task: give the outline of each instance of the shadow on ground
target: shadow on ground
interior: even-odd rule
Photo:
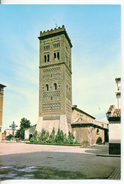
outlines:
[[[105,152],[107,151],[107,147],[101,146],[96,146],[94,147],[90,147],[86,149],[85,148],[81,148],[79,149],[84,149],[84,153],[59,152],[35,152],[19,154],[6,155],[0,156],[0,161],[1,165],[0,170],[0,176],[1,180],[18,179],[108,179],[114,168],[119,167],[120,167],[120,158],[105,158],[97,157],[96,154],[99,154],[104,151]]]

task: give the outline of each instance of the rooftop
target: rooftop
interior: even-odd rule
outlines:
[[[118,118],[118,121],[121,117],[121,109],[116,109],[114,105],[111,105],[109,109],[106,114],[107,115],[107,119],[110,120],[117,120]]]
[[[78,108],[77,109],[77,105],[73,105],[72,107],[72,111],[73,109],[77,110],[77,111],[82,113],[94,119],[96,119],[96,118],[87,113],[82,110]]]
[[[0,87],[4,88],[5,87],[7,86],[0,83]]]
[[[62,34],[64,34],[66,37],[70,45],[71,48],[72,46],[72,44],[67,32],[63,24],[62,27],[55,28],[50,30],[45,31],[41,32],[43,31],[40,31],[40,36],[38,37],[40,41],[41,40],[55,36]]]

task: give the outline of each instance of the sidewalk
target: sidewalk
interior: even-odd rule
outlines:
[[[112,172],[108,178],[109,179],[118,179],[116,180],[121,179],[121,169],[119,168],[115,168]]]

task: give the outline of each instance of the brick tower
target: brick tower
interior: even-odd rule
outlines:
[[[72,90],[71,73],[72,75],[71,66],[71,50],[72,46],[71,41],[66,31],[64,26],[60,27],[46,31],[42,32],[40,32],[40,36],[38,37],[40,42],[40,49],[39,72],[39,116],[36,129],[37,131],[41,131],[43,128],[48,131],[51,132],[54,126],[56,133],[59,127],[64,133],[68,134],[68,131],[71,131],[71,117],[72,109],[71,111],[72,101]]]
[[[2,140],[2,121],[3,107],[3,99],[4,93],[4,89],[6,86],[0,83],[0,143]]]

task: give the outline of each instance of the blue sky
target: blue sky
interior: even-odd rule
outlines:
[[[41,31],[47,30],[55,27],[55,22],[59,26],[65,25],[65,27],[71,40],[73,45],[72,52],[72,90],[73,104],[77,104],[79,108],[95,117],[99,121],[107,122],[105,114],[110,105],[116,105],[115,93],[116,89],[115,78],[121,76],[121,5],[0,5],[0,83],[7,85],[6,86],[4,95],[3,122],[3,130],[9,127],[13,121],[19,126],[21,118],[25,117],[30,120],[32,125],[36,123],[38,118],[39,78],[39,41],[37,38]]]

